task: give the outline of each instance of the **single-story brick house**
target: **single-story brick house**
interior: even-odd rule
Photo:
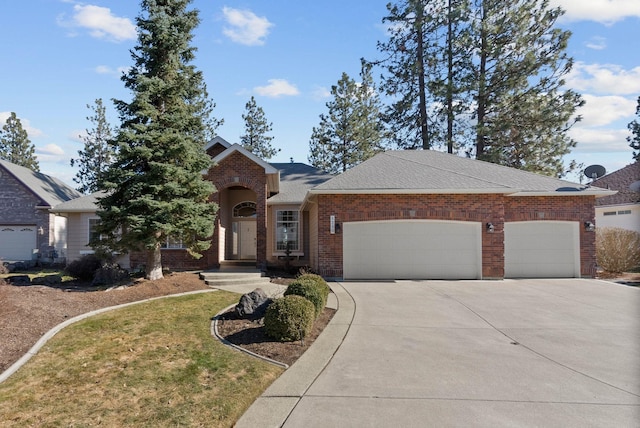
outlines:
[[[292,264],[307,265],[324,276],[348,279],[480,279],[514,277],[589,277],[595,274],[595,198],[611,195],[615,192],[435,151],[391,151],[379,154],[346,172],[333,176],[301,163],[268,163],[245,150],[218,137],[207,146],[207,152],[217,164],[204,174],[218,189],[211,199],[219,205],[211,247],[200,260],[193,260],[177,241],[168,240],[163,251],[163,265],[176,269],[214,269],[231,260],[249,260],[258,267],[283,264],[288,252]],[[131,254],[132,267],[144,263],[144,256]],[[72,202],[59,205],[54,211],[62,213]]]
[[[637,161],[619,170],[604,176],[594,181],[592,185],[599,187],[618,191],[613,195],[603,197],[596,200],[596,222],[599,227],[615,227],[640,232],[640,162]]]
[[[81,194],[58,179],[0,159],[0,261],[28,261],[42,259],[64,258],[66,249],[67,223],[64,217],[50,212],[51,208],[59,204],[79,197]]]

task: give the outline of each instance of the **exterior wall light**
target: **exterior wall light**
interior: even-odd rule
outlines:
[[[590,232],[596,231],[595,230],[595,224],[589,221],[585,221],[584,224],[585,231]]]
[[[493,233],[495,229],[494,225],[490,222],[486,224],[486,231],[489,233]]]

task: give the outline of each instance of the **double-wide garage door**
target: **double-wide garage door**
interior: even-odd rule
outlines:
[[[36,247],[37,231],[35,226],[0,225],[0,259],[6,261],[12,261],[31,260],[33,251]]]
[[[400,220],[393,221],[353,222],[343,223],[343,275],[345,279],[479,279],[482,275],[481,223],[426,220]]]

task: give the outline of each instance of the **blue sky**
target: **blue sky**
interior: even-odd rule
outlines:
[[[344,72],[355,78],[360,70],[360,58],[377,59],[376,42],[386,37],[380,20],[386,13],[386,0],[325,0],[321,2],[248,0],[221,2],[206,0],[194,0],[191,6],[200,10],[201,23],[193,43],[198,49],[195,64],[204,74],[210,95],[217,104],[214,115],[226,121],[217,133],[230,142],[237,142],[243,131],[242,115],[247,101],[253,95],[273,125],[274,146],[281,149],[273,162],[307,162],[309,136],[328,100],[330,88]],[[0,125],[4,123],[10,112],[15,111],[35,145],[42,172],[56,176],[72,185],[76,171],[68,162],[84,146],[79,137],[91,125],[86,119],[90,112],[86,105],[101,97],[107,106],[109,121],[116,126],[118,119],[110,99],[129,99],[130,95],[119,79],[120,73],[132,64],[129,52],[136,42],[135,19],[139,12],[139,1],[76,0],[31,0],[6,2],[0,15],[0,38],[4,40],[0,70]],[[635,118],[636,101],[640,93],[640,57],[635,46],[640,37],[640,0],[551,0],[552,4],[562,6],[567,12],[559,25],[574,32],[568,50],[575,60],[574,69],[566,85],[582,94],[587,102],[579,112],[584,120],[570,132],[579,144],[569,157],[587,165],[600,163],[612,172],[632,162],[632,152],[627,143],[627,124]]]

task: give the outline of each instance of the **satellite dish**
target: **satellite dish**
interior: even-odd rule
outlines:
[[[606,174],[606,170],[603,166],[599,165],[592,165],[587,167],[584,171],[585,176],[594,180],[598,179]]]
[[[636,181],[629,186],[629,187],[631,191],[635,192],[640,193],[640,181]]]

